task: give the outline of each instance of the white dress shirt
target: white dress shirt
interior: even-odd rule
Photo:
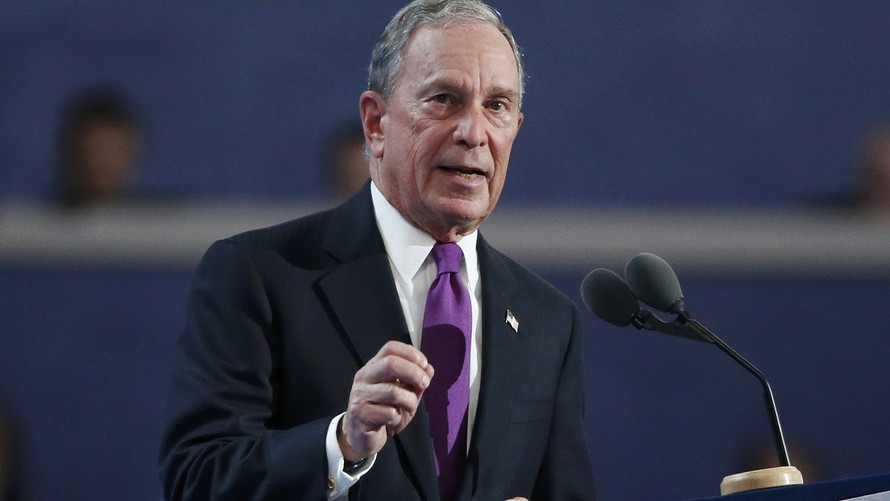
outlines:
[[[376,222],[387,252],[394,281],[405,318],[412,344],[419,349],[421,342],[424,309],[429,288],[437,274],[437,268],[431,252],[436,241],[429,235],[406,220],[386,199],[375,184],[371,182],[371,193]],[[461,278],[469,290],[472,308],[472,336],[470,366],[470,396],[468,420],[468,441],[472,435],[480,384],[481,345],[480,312],[481,283],[476,248],[478,232],[475,231],[462,237],[458,244],[464,255],[460,271]],[[326,441],[329,468],[328,491],[328,499],[334,501],[345,500],[350,486],[371,469],[376,455],[370,458],[362,468],[351,476],[343,472],[343,457],[337,439],[337,428],[343,413],[333,419],[329,426]]]

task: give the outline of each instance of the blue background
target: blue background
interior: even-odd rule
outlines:
[[[528,80],[525,124],[516,147],[504,202],[615,205],[800,205],[853,187],[852,162],[863,136],[890,115],[889,3],[870,1],[677,1],[550,2],[523,0],[499,5],[524,51]],[[54,182],[54,142],[60,110],[75,90],[97,83],[115,84],[133,97],[149,135],[142,182],[152,189],[168,189],[197,197],[279,198],[312,197],[326,190],[321,151],[328,135],[343,124],[357,121],[358,95],[365,87],[370,49],[400,1],[357,2],[178,2],[6,0],[0,8],[0,196],[47,196]]]
[[[863,135],[890,116],[890,3],[866,1],[682,1],[551,2],[527,0],[497,3],[523,49],[528,77],[524,125],[516,145],[503,205],[636,207],[802,207],[854,188],[853,162]],[[371,46],[401,2],[180,2],[8,0],[0,4],[0,199],[48,200],[55,183],[55,143],[60,111],[74,91],[98,83],[115,84],[132,97],[147,135],[140,184],[145,190],[168,190],[195,200],[293,200],[319,198],[327,191],[322,148],[332,130],[355,121]],[[28,448],[29,490],[34,499],[158,499],[155,463],[168,365],[182,321],[191,268],[72,265],[0,265],[0,395],[21,420]],[[771,377],[789,440],[819,468],[817,478],[841,478],[890,470],[887,360],[890,350],[882,315],[887,309],[889,277],[695,273],[682,279],[691,311]],[[679,499],[716,494],[721,476],[751,468],[740,460],[754,444],[769,443],[770,433],[757,382],[712,346],[611,327],[587,314],[588,430],[603,501]],[[575,299],[584,270],[556,271],[537,269]]]

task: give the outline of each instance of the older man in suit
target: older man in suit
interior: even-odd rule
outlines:
[[[360,112],[369,155],[370,182],[338,208],[273,227],[249,232],[213,244],[197,270],[171,391],[171,417],[160,449],[166,496],[177,499],[406,500],[471,499],[594,500],[592,476],[582,421],[583,398],[579,317],[573,304],[559,292],[487,244],[477,229],[493,210],[502,191],[512,145],[522,122],[523,71],[516,42],[496,11],[475,0],[417,1],[403,8],[388,25],[372,55],[368,90],[360,96]]]

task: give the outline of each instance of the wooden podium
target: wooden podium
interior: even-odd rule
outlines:
[[[722,495],[751,491],[768,488],[797,485],[803,484],[803,479],[799,470],[793,466],[782,466],[771,468],[749,471],[728,476],[724,478],[720,485],[720,490]]]
[[[839,480],[808,484],[769,488],[706,498],[699,498],[691,501],[843,501],[864,496],[877,495],[862,501],[890,500],[890,473],[873,476]],[[884,496],[879,495],[884,492]]]

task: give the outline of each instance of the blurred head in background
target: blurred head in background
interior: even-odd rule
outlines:
[[[369,161],[365,151],[365,141],[364,132],[361,125],[349,125],[335,131],[328,143],[326,154],[327,174],[330,180],[330,195],[336,199],[343,199],[355,193],[369,178]]]
[[[109,89],[92,89],[81,94],[68,106],[63,117],[59,141],[59,148],[61,168],[61,182],[60,197],[63,204],[69,206],[85,206],[121,200],[129,194],[137,173],[137,162],[141,148],[138,124],[130,106],[119,92]]]
[[[870,136],[866,143],[860,160],[859,175],[859,196],[860,208],[869,212],[883,212],[890,213],[890,126],[884,126]]]

